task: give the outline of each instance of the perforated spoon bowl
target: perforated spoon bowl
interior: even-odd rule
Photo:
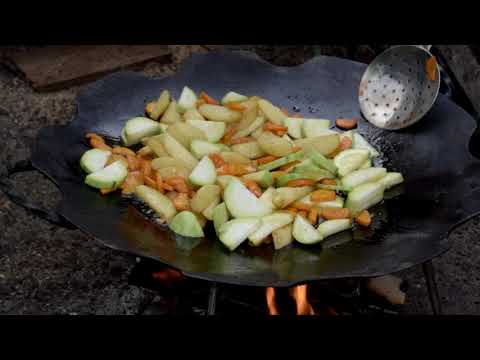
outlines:
[[[396,130],[408,127],[419,121],[431,109],[437,98],[440,86],[440,70],[430,51],[432,45],[401,45],[391,47],[378,56],[368,67],[362,77],[359,89],[359,103],[363,116],[372,124],[383,129]],[[427,62],[430,62],[430,71],[427,70]]]

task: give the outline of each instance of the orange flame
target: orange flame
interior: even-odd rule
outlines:
[[[294,299],[296,303],[297,315],[316,315],[310,303],[308,302],[307,293],[308,286],[306,285],[301,285],[294,287],[289,290],[290,294]]]
[[[275,296],[275,289],[271,287],[267,288],[266,289],[266,295],[267,305],[269,310],[269,314],[272,315],[279,315],[279,313],[276,305]]]
[[[313,308],[308,301],[307,294],[308,285],[301,285],[293,287],[289,290],[290,296],[295,300],[296,306],[296,315],[315,315]],[[271,287],[266,288],[266,299],[269,312],[270,315],[279,315],[279,313],[275,299],[275,289]]]

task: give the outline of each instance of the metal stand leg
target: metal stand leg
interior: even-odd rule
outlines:
[[[432,309],[434,315],[442,315],[441,303],[436,282],[435,277],[434,267],[432,261],[428,261],[422,265],[422,266],[426,280],[429,297]]]
[[[213,283],[210,289],[210,291],[208,305],[207,315],[215,315],[216,302],[217,294],[217,283]]]

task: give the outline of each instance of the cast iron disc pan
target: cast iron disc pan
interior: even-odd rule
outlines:
[[[382,152],[381,161],[390,171],[402,171],[407,182],[386,195],[391,198],[375,209],[374,229],[370,231],[357,230],[340,234],[319,245],[307,247],[296,244],[276,252],[271,245],[254,249],[245,244],[232,253],[228,252],[209,230],[206,238],[198,240],[176,238],[168,229],[162,228],[148,220],[118,195],[104,196],[83,184],[85,175],[77,165],[82,153],[88,149],[84,136],[86,132],[96,132],[118,138],[125,121],[132,117],[142,115],[146,102],[156,99],[162,89],[169,89],[177,99],[185,84],[197,91],[204,90],[218,100],[228,90],[264,97],[292,112],[296,109],[305,117],[338,118],[361,117],[357,98],[358,84],[367,65],[333,57],[317,57],[298,67],[276,67],[249,53],[218,52],[191,56],[175,75],[159,79],[150,79],[132,72],[123,72],[105,78],[87,87],[79,96],[77,113],[70,125],[44,128],[40,131],[32,156],[33,165],[53,180],[64,196],[57,211],[81,230],[97,239],[106,246],[142,257],[154,259],[182,271],[186,276],[231,284],[280,287],[324,279],[380,276],[406,269],[434,258],[449,249],[448,233],[454,226],[477,212],[480,195],[480,162],[469,153],[468,144],[476,125],[473,118],[447,98],[440,96],[434,108],[415,126],[403,131],[388,132],[375,128],[361,118],[358,130]]]

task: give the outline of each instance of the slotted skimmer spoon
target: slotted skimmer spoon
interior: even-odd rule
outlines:
[[[431,108],[434,104],[438,95],[440,87],[440,72],[437,62],[430,52],[431,45],[401,45],[391,47],[382,53],[369,65],[362,78],[359,90],[359,99],[360,107],[364,117],[371,123],[380,128],[390,130],[396,130],[408,127],[419,121]]]

